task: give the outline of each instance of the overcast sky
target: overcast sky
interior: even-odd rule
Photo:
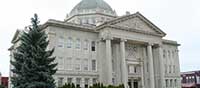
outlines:
[[[200,0],[105,0],[112,8],[116,10],[116,11],[119,16],[124,15],[126,11],[130,11],[132,14],[138,11],[141,13],[161,29],[168,34],[165,39],[175,40],[182,45],[179,48],[181,71],[200,70],[200,12]],[[11,45],[10,42],[17,28],[18,29],[23,29],[25,26],[30,24],[30,18],[33,17],[33,14],[36,13],[39,15],[41,23],[43,23],[50,19],[64,20],[65,17],[76,4],[82,0],[0,0],[0,72],[5,76],[9,76],[9,54],[8,49]]]

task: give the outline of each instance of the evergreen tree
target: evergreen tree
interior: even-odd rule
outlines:
[[[0,88],[6,88],[2,85],[0,85]]]
[[[46,36],[45,31],[40,28],[37,14],[36,13],[32,19],[31,17],[31,21],[32,25],[30,26],[28,31],[23,31],[23,32],[20,38],[19,36],[20,45],[16,48],[16,52],[14,54],[14,60],[10,62],[14,67],[14,69],[10,70],[17,76],[12,77],[11,80],[14,87],[15,88],[55,88],[55,84],[52,75],[56,73],[57,69],[54,68],[57,66],[57,63],[53,63],[55,59],[55,57],[52,57],[52,55],[54,51],[54,49],[50,50],[47,50],[47,45],[48,47],[49,42],[47,39],[47,34]]]

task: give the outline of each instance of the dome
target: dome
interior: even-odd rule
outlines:
[[[93,10],[98,9],[103,10],[107,12],[110,12],[111,14],[115,14],[115,13],[112,9],[105,1],[101,0],[82,0],[81,2],[74,7],[70,13],[70,15],[74,15],[79,14],[84,11],[89,10]],[[100,10],[99,12],[101,12]]]

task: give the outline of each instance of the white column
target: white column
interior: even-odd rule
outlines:
[[[103,53],[102,55],[103,49],[102,51],[103,47],[103,41],[101,40],[99,40],[98,46],[99,44],[98,49],[98,60],[99,66],[98,64],[99,68],[98,68],[100,76],[99,77],[99,82],[101,83],[105,82],[103,80],[103,75],[104,77],[103,72],[103,62],[102,61],[103,57]]]
[[[131,87],[134,88],[134,81],[135,80],[131,79]]]
[[[155,84],[154,73],[154,68],[153,59],[152,48],[152,44],[148,44],[147,49],[149,62],[149,66],[150,80],[150,88],[155,88]]]
[[[120,44],[121,57],[122,63],[122,81],[125,87],[126,88],[128,88],[128,74],[126,62],[125,53],[125,42],[126,40],[125,39],[121,39]]]
[[[142,59],[140,64],[141,66],[141,84],[142,88],[144,88],[144,72],[143,67],[144,63],[143,65],[143,61]]]
[[[160,61],[159,59],[160,65],[160,81],[161,81],[160,85],[161,87],[159,88],[165,88],[164,74],[164,70],[162,69],[164,69],[163,58],[163,50],[161,45],[160,44],[158,48],[159,50],[159,57]]]
[[[81,79],[80,87],[83,88],[85,87],[85,80],[86,79],[82,78]]]
[[[89,78],[88,86],[89,84],[89,86],[93,86],[93,82],[92,78]]]
[[[107,80],[108,78],[107,83],[108,84],[112,85],[112,72],[113,74],[112,67],[112,56],[111,43],[111,38],[107,38],[106,41],[106,56],[107,64],[108,68],[107,66],[108,70],[107,74],[108,72],[107,77],[108,77]]]

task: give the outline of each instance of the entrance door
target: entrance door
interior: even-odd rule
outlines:
[[[138,88],[138,82],[136,81],[135,80],[133,84],[134,88]]]
[[[132,88],[132,84],[130,80],[129,79],[128,84],[129,88]]]

